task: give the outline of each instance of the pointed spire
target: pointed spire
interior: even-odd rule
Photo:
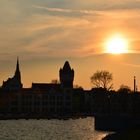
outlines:
[[[17,57],[17,62],[16,67],[16,71],[19,71],[19,57]]]
[[[19,58],[17,56],[17,62],[16,66],[15,77],[19,77],[20,80],[20,75],[19,62]]]
[[[6,89],[7,90],[18,90],[22,88],[21,77],[19,66],[19,60],[17,56],[17,61],[15,74],[12,78],[8,78],[8,80],[3,82],[3,83],[2,87]]]

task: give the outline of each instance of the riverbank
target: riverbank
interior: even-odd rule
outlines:
[[[65,114],[61,115],[51,114],[47,115],[43,114],[0,114],[0,120],[11,120],[26,119],[55,119],[62,120],[60,119],[64,120],[71,119],[76,119],[90,117],[94,117],[89,115],[78,113],[75,114]]]

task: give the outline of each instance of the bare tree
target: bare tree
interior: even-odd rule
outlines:
[[[97,71],[92,75],[90,79],[92,84],[93,84],[93,87],[100,88],[100,87],[104,88],[108,90],[111,90],[113,87],[112,81],[113,79],[112,73],[109,73],[111,72],[104,70],[100,70],[102,71]]]

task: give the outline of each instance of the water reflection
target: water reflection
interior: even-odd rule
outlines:
[[[99,132],[94,130],[94,118],[90,117],[86,118],[64,120],[54,120],[56,119],[50,120],[8,120],[0,121],[0,139],[5,139],[9,140],[13,139],[32,140],[100,140],[108,134],[107,132]]]

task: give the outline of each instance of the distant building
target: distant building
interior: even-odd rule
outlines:
[[[72,69],[71,68],[68,61],[66,61],[63,67],[64,68],[60,68],[59,74],[61,86],[65,88],[73,88],[74,74],[74,70]]]
[[[59,116],[75,114],[95,115],[105,115],[110,116],[108,115],[125,116],[140,116],[140,112],[139,108],[140,104],[140,95],[137,91],[133,94],[128,94],[124,91],[122,92],[108,91],[102,88],[94,88],[91,90],[84,90],[81,88],[73,88],[74,76],[74,70],[70,66],[69,62],[67,60],[63,67],[59,71],[59,76],[60,82],[46,83],[32,83],[32,88],[23,88],[21,81],[21,75],[19,67],[19,61],[17,58],[16,70],[14,76],[6,81],[4,81],[2,86],[0,89],[0,118],[2,113],[5,118],[5,114],[9,114],[13,117],[14,116],[23,116],[23,118],[27,116],[32,116],[30,117],[39,116],[49,116],[54,115]]]
[[[57,83],[32,83],[32,87],[30,88],[22,88],[21,77],[20,71],[19,68],[19,62],[17,59],[17,63],[15,75],[11,78],[4,82],[0,91],[0,102],[4,104],[0,105],[0,111],[4,113],[16,114],[23,115],[21,114],[28,115],[40,115],[38,114],[47,115],[58,115],[71,114],[74,112],[76,113],[82,111],[82,108],[84,104],[84,98],[83,89],[79,88],[73,88],[74,75],[74,71],[73,68],[72,70],[68,61],[65,62],[64,67],[60,69],[59,73],[60,83],[56,82]]]
[[[7,81],[3,81],[2,89],[6,90],[7,91],[18,90],[22,89],[22,85],[23,86],[21,82],[21,76],[19,66],[19,61],[17,58],[17,62],[15,74],[11,79],[10,77]]]

